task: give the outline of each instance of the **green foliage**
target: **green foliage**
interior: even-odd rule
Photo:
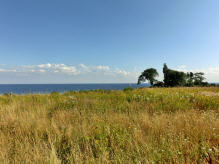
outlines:
[[[164,82],[160,81],[158,81],[152,86],[155,87],[164,87]]]
[[[164,80],[163,81],[165,82],[158,81],[154,78],[159,75],[158,74],[155,68],[146,69],[139,77],[138,80],[138,84],[147,80],[149,81],[152,87],[167,87],[186,86],[190,87],[195,86],[209,86],[211,85],[206,82],[202,82],[205,80],[204,73],[200,72],[195,73],[191,72],[186,73],[174,70],[169,69],[165,63],[163,67]]]
[[[129,91],[133,91],[134,89],[131,87],[126,87],[128,88],[124,88],[123,91],[125,92]]]
[[[204,76],[203,78],[204,74],[203,72],[197,72],[199,73],[195,73],[194,76],[194,84],[197,85],[202,85],[204,78],[205,80]]]
[[[207,82],[203,82],[205,79],[204,74],[203,72],[199,72],[195,73],[190,72],[188,73],[187,74],[187,81],[186,86],[192,87],[193,86],[210,86]]]
[[[179,86],[184,86],[186,83],[186,74],[183,72],[181,72],[169,69],[168,68],[166,64],[164,64],[163,72],[164,74],[164,80],[165,86],[172,86],[170,87]]]
[[[11,96],[8,94],[10,93],[4,93],[3,95],[7,97]]]
[[[156,69],[152,68],[150,68],[145,70],[143,71],[145,72],[141,72],[143,73],[139,76],[138,83],[139,84],[146,81],[147,79],[149,81],[152,86],[157,80],[155,78],[159,75]]]

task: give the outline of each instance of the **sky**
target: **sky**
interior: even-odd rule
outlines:
[[[219,82],[219,0],[184,0],[180,1],[176,0],[18,0],[0,0],[0,84],[23,83],[103,83],[133,83],[137,81],[137,78],[144,69],[153,67],[157,69],[160,74],[159,79],[162,79],[162,69],[163,63],[167,63],[169,68],[184,71],[204,72],[208,82]]]

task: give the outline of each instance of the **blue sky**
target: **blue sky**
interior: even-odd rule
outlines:
[[[61,0],[0,0],[0,7],[0,83],[75,83],[130,82],[136,82],[136,78],[145,68],[154,67],[161,71],[163,63],[166,62],[170,68],[187,71],[204,71],[209,81],[219,82],[219,0],[182,0],[182,1],[170,0]]]

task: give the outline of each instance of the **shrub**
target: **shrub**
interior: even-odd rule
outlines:
[[[125,92],[129,91],[133,91],[134,89],[131,87],[126,87],[128,88],[124,88],[123,91]]]

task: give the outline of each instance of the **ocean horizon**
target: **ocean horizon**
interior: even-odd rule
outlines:
[[[73,84],[0,84],[0,94],[9,93],[18,94],[22,94],[41,93],[45,93],[58,92],[63,93],[69,91],[81,91],[96,90],[100,89],[105,90],[122,90],[125,88],[129,87],[134,88],[149,87],[150,85],[146,83],[147,84],[142,84],[138,85],[135,83],[82,83],[76,84],[77,83]]]

